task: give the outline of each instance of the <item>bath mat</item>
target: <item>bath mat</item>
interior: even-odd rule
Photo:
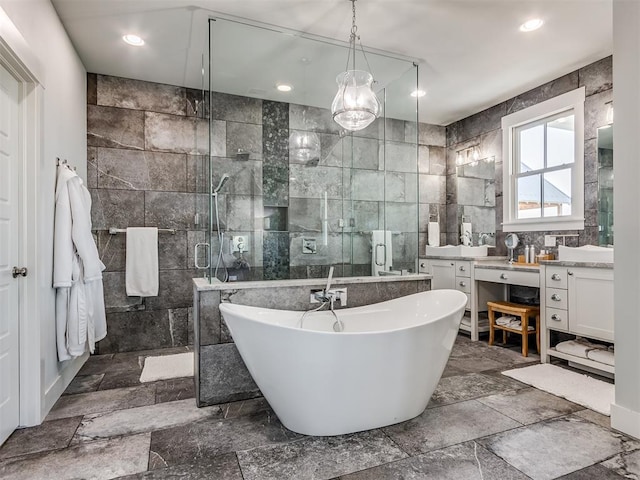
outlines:
[[[502,374],[554,395],[561,397],[605,415],[610,416],[610,406],[614,401],[614,385],[583,374],[576,373],[560,367],[549,364],[538,364],[532,366],[504,371]]]
[[[150,382],[160,380],[182,377],[194,376],[194,359],[193,352],[184,353],[161,356],[154,356],[146,357],[140,378],[140,382]]]

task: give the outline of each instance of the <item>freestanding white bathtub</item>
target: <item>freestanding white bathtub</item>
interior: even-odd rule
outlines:
[[[447,362],[456,337],[467,299],[465,294],[456,290],[436,290],[415,294],[376,304],[335,311],[344,325],[344,332],[333,332],[334,316],[326,311],[306,314],[302,330],[299,326],[303,312],[266,309],[227,303],[220,304],[220,309],[249,372],[283,424],[292,431],[307,435],[330,436],[372,429],[405,421],[422,413],[438,383]]]

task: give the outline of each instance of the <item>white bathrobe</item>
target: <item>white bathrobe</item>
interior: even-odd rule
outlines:
[[[90,352],[94,352],[95,343],[106,336],[106,321],[102,280],[102,272],[105,268],[99,257],[96,245],[91,232],[91,197],[79,176],[65,165],[60,165],[58,169],[58,178],[56,188],[56,200],[54,242],[54,274],[53,285],[56,290],[56,323],[58,356],[61,361],[82,355],[88,347]]]

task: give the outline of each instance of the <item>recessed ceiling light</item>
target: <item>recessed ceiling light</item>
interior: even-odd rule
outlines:
[[[276,87],[278,91],[283,92],[289,92],[294,88],[290,85],[286,84],[278,84]]]
[[[534,18],[534,19],[529,20],[524,23],[520,26],[520,31],[527,32],[533,31],[538,29],[539,28],[544,24],[543,20],[538,18]]]
[[[426,91],[418,89],[419,90],[415,90],[409,94],[413,97],[417,98],[422,97],[426,95]]]
[[[139,36],[134,34],[127,34],[122,37],[125,42],[130,45],[135,46],[143,46],[145,43],[143,39]]]

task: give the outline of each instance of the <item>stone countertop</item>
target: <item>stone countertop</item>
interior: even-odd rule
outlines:
[[[492,269],[513,271],[532,272],[539,273],[539,266],[537,265],[515,264],[517,263],[509,264],[505,256],[505,260],[501,261],[489,262],[482,262],[475,265],[475,269]]]
[[[614,263],[600,262],[580,262],[572,261],[550,260],[546,260],[544,261],[540,261],[540,265],[550,266],[571,267],[591,268],[614,269]]]
[[[430,255],[428,256],[420,256],[419,259],[421,260],[436,259],[442,260],[465,261],[476,261],[480,262],[495,261],[505,261],[509,258],[505,256],[494,256],[476,257],[458,256],[454,257],[448,256],[438,256]]]
[[[271,288],[299,286],[313,286],[322,287],[326,286],[327,278],[299,279],[276,280],[256,281],[232,282],[223,283],[216,279],[211,284],[204,278],[193,278],[194,288],[198,291],[225,290],[234,289]],[[349,277],[334,277],[332,280],[332,286],[355,284],[390,282],[412,281],[431,280],[432,274],[410,274],[408,275],[400,275]]]

